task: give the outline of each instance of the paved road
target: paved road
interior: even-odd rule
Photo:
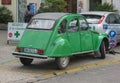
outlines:
[[[54,59],[42,60],[35,59],[32,64],[31,66],[26,67],[22,65],[19,61],[19,60],[14,57],[13,58],[12,52],[14,51],[16,44],[16,42],[10,42],[9,46],[7,43],[7,31],[1,30],[0,31],[0,48],[1,46],[0,53],[0,83],[27,83],[31,82],[32,83],[36,82],[40,83],[45,80],[45,82],[50,80],[50,82],[54,81],[54,78],[59,80],[59,76],[60,74],[60,78],[64,80],[64,75],[65,77],[67,76],[74,75],[72,76],[76,75],[77,72],[79,76],[79,72],[83,72],[88,69],[92,69],[91,70],[98,67],[108,65],[115,64],[120,62],[120,54],[114,54],[116,55],[108,54],[105,60],[102,60],[96,59],[90,56],[86,55],[86,57],[81,56],[73,57],[72,56],[72,60],[71,60],[68,68],[64,70],[56,70],[54,62]],[[120,51],[120,46],[119,46],[115,48],[115,51]],[[49,79],[53,78],[53,80],[52,81]],[[82,75],[86,76],[84,73]],[[55,76],[57,75],[58,77]],[[116,81],[115,83],[117,83]],[[71,78],[72,80],[72,77]]]
[[[53,78],[48,79],[40,80],[36,82],[33,83],[120,83],[120,63],[115,63],[117,64],[113,64],[105,66],[100,67],[90,68],[80,71],[73,73],[68,74],[64,74],[60,76],[57,76]]]

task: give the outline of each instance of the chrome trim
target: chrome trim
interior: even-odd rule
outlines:
[[[12,53],[15,57],[20,58],[20,57],[27,58],[35,58],[46,59],[49,57],[47,56],[35,54],[30,54],[17,52],[14,52]]]
[[[94,52],[94,50],[89,50],[91,51],[87,51],[81,52],[73,53],[73,55],[76,54],[82,54],[87,53]]]

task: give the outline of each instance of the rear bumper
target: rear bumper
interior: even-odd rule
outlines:
[[[17,52],[13,52],[12,54],[16,57],[19,58],[23,57],[21,58],[35,58],[46,59],[49,57],[47,56],[34,54],[30,54]]]

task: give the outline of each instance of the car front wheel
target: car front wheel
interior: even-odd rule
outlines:
[[[70,59],[70,57],[59,57],[55,58],[55,61],[58,69],[64,69],[68,66]]]
[[[98,51],[95,52],[95,57],[102,59],[105,59],[106,55],[106,53],[104,41],[103,40]]]
[[[34,59],[26,58],[20,58],[20,62],[24,65],[26,66],[31,64],[33,60]]]

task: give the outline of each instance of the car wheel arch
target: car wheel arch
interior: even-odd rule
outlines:
[[[108,38],[104,36],[103,38],[103,36],[99,36],[98,39],[98,43],[96,47],[95,46],[95,51],[98,51],[101,44],[103,41],[105,43],[106,51],[109,50],[109,39]]]
[[[55,40],[50,48],[47,49],[52,51],[47,52],[50,53],[50,57],[56,57],[67,56],[71,56],[72,54],[71,47],[67,39],[62,38]]]
[[[109,49],[109,40],[106,38],[103,39],[105,46],[107,52]]]

